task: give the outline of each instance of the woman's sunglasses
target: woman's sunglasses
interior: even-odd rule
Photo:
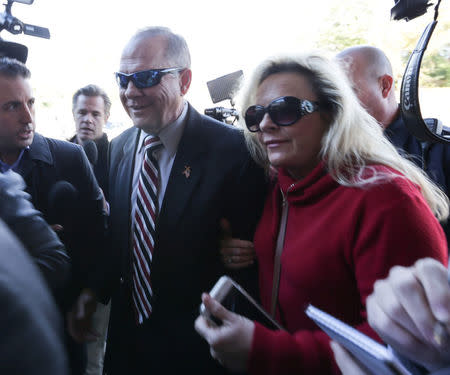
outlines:
[[[245,113],[245,122],[247,127],[250,132],[256,132],[260,131],[260,124],[266,112],[268,113],[273,123],[279,126],[288,126],[293,124],[306,115],[319,110],[319,103],[290,96],[284,96],[274,100],[266,107],[259,105],[250,106]]]
[[[182,68],[167,68],[163,69],[151,69],[128,74],[119,72],[115,72],[116,79],[121,89],[127,89],[130,79],[136,87],[136,88],[140,89],[149,88],[156,85],[160,83],[163,76],[169,73],[178,72],[184,69]]]

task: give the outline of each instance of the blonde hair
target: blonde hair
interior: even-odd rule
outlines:
[[[267,59],[259,65],[240,94],[240,107],[244,110],[256,102],[256,93],[260,84],[270,75],[283,72],[293,72],[306,77],[309,81],[319,103],[321,115],[329,122],[328,129],[323,138],[320,157],[324,162],[329,174],[341,185],[352,187],[361,187],[399,177],[396,173],[378,172],[371,166],[378,164],[392,168],[417,185],[432,211],[439,220],[444,221],[449,215],[449,201],[446,195],[429,179],[425,173],[412,162],[401,156],[396,149],[384,135],[381,127],[360,104],[347,77],[339,65],[318,53],[310,53],[296,56],[280,56]],[[241,124],[244,129],[247,145],[255,161],[267,169],[269,168],[269,161],[264,147],[259,143],[257,135],[246,130],[245,124]]]

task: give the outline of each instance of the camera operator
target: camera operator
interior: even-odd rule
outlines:
[[[336,57],[347,73],[359,100],[369,113],[378,121],[385,131],[385,134],[391,142],[418,166],[424,170],[432,181],[434,181],[450,198],[450,145],[439,143],[422,142],[409,132],[401,115],[399,105],[395,96],[394,80],[391,63],[383,51],[371,46],[354,46],[341,51]],[[445,223],[442,224],[448,243],[450,242],[450,227]]]

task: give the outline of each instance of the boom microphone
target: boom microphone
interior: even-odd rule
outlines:
[[[223,107],[216,107],[212,108],[208,108],[204,110],[205,115],[212,117],[217,119],[226,118],[230,116],[238,116],[238,114],[237,110]]]
[[[48,196],[49,218],[50,224],[59,224],[63,226],[65,232],[73,230],[73,218],[77,216],[75,213],[78,209],[78,198],[79,194],[77,189],[69,182],[62,180],[55,183],[50,190]]]
[[[89,161],[92,166],[96,166],[98,159],[98,150],[96,145],[94,141],[92,140],[87,140],[83,142],[82,146]]]

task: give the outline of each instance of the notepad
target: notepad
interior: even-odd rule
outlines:
[[[412,375],[389,348],[379,343],[352,327],[329,314],[311,305],[309,305],[305,311],[306,315],[310,318],[335,341],[340,344],[353,354],[361,366],[374,375]]]

